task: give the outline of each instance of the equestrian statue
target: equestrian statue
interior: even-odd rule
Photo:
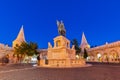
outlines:
[[[65,37],[66,35],[66,31],[64,25],[65,24],[61,21],[62,22],[57,21],[58,31],[59,35],[61,35]]]

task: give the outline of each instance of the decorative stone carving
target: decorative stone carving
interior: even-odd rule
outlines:
[[[75,45],[74,46],[73,44],[72,49],[75,49]]]
[[[50,42],[48,42],[48,48],[52,48],[52,46]]]

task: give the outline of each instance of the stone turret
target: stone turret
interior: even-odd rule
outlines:
[[[24,34],[23,24],[22,26],[19,33],[17,37],[13,42],[13,43],[12,47],[14,48],[18,43],[19,46],[22,42],[26,42]]]
[[[86,49],[90,48],[90,46],[87,41],[85,35],[83,31],[82,36],[81,43],[80,47],[83,53],[84,51],[84,49]]]

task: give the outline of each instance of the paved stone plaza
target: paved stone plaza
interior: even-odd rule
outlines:
[[[105,64],[95,63],[91,63],[94,65],[90,67],[74,68],[46,68],[38,67],[34,67],[30,64],[20,64],[10,65],[6,65],[0,66],[0,80],[120,80],[120,64]]]

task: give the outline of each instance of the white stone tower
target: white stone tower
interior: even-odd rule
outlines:
[[[83,53],[84,51],[84,49],[86,49],[90,48],[90,46],[87,41],[85,35],[83,31],[82,36],[81,43],[80,47]]]
[[[22,42],[26,42],[24,34],[23,24],[22,26],[19,33],[17,37],[13,42],[13,43],[12,47],[14,48],[18,43],[19,46]]]

